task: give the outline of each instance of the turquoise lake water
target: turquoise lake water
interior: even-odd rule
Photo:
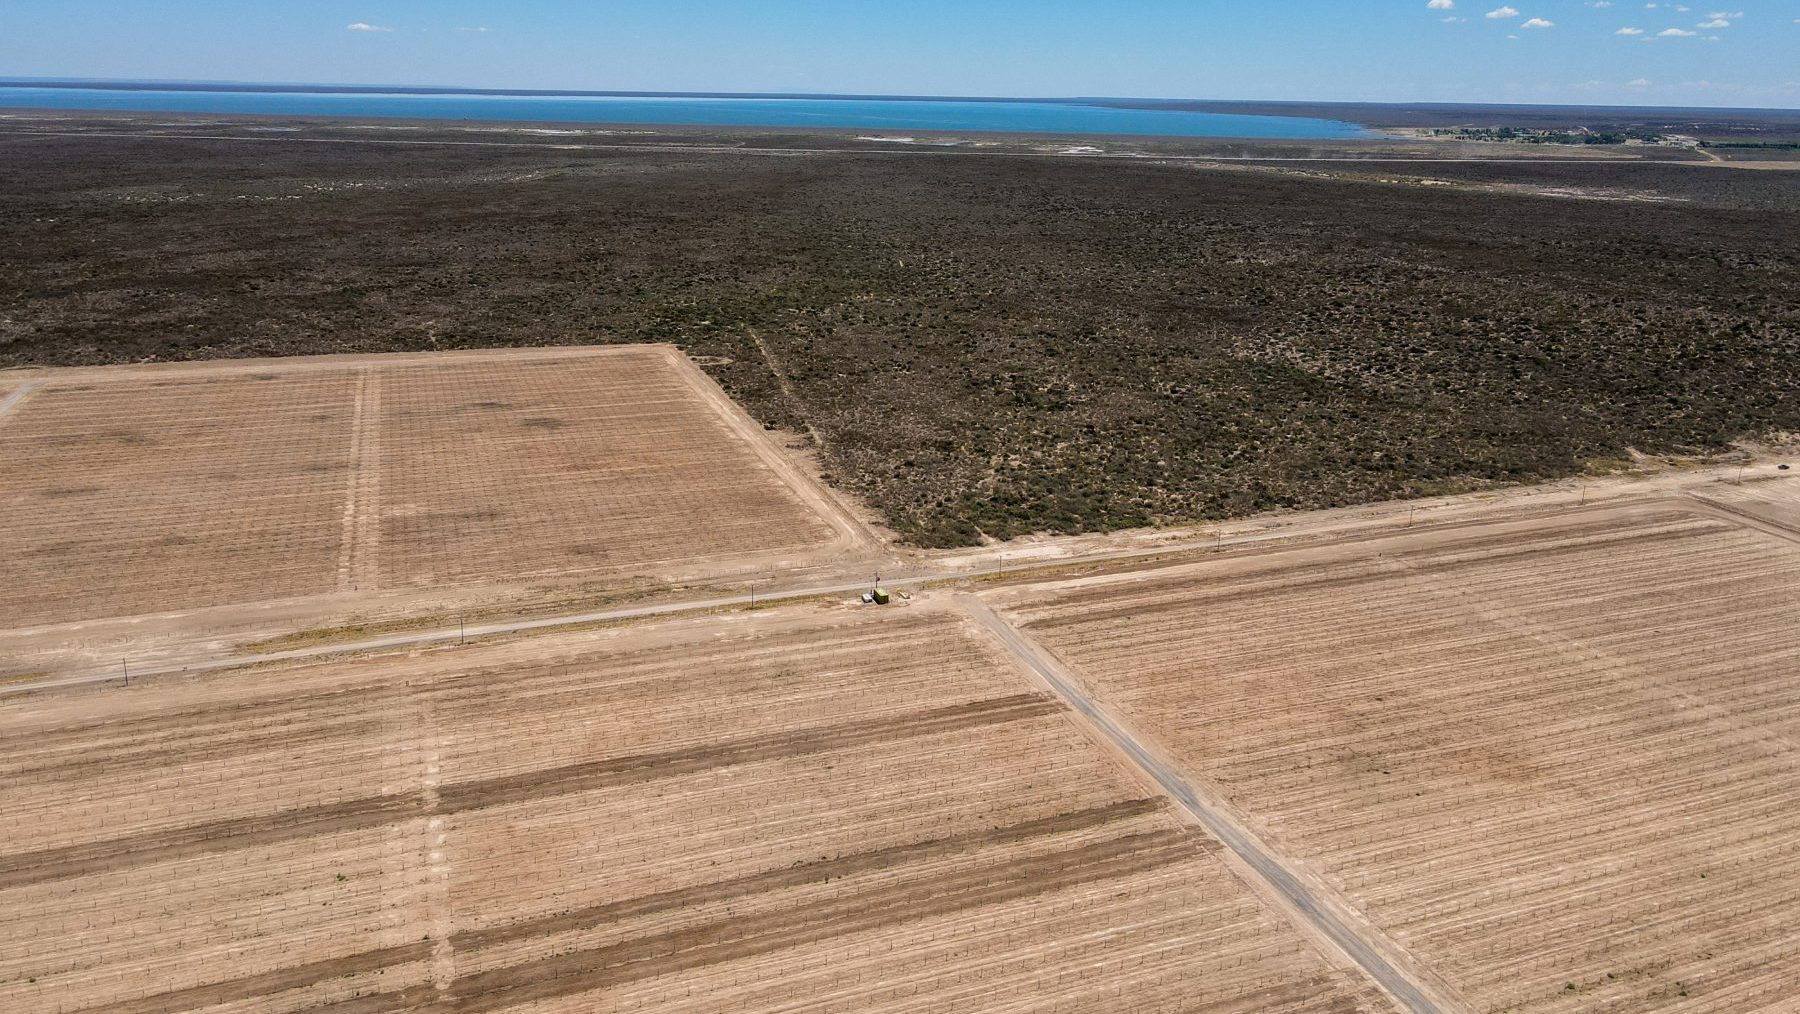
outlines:
[[[504,96],[446,94],[145,90],[22,87],[0,86],[0,107],[44,109],[385,118],[413,118],[489,121],[835,128],[888,131],[927,130],[1048,134],[1325,139],[1365,136],[1365,130],[1356,124],[1323,119],[1161,110],[1122,109],[1068,102],[1011,102],[887,99]]]

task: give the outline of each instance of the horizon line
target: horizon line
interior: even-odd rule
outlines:
[[[1800,107],[1714,106],[1547,102],[1539,103],[1430,100],[1417,101],[1316,99],[1225,99],[1194,97],[1091,96],[995,96],[813,92],[754,92],[600,89],[546,89],[290,82],[261,82],[195,79],[46,77],[0,76],[0,87],[35,87],[71,90],[113,90],[232,91],[331,94],[458,95],[513,97],[546,97],[693,98],[791,100],[989,102],[1065,104],[1115,102],[1228,105],[1243,106],[1442,108],[1645,110],[1715,112],[1800,112]]]

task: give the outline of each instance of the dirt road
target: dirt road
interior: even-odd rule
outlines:
[[[1384,508],[1329,511],[1285,525],[1217,535],[1212,542],[1160,543],[1104,551],[1078,539],[1047,545],[1075,551],[1041,554],[1042,546],[946,555],[931,560],[938,565],[885,577],[882,583],[894,590],[1004,576],[1023,576],[1035,570],[1090,566],[1230,549],[1264,551],[1294,542],[1324,538],[1343,546],[1391,537],[1396,520],[1412,527],[1411,514],[1421,509],[1440,514],[1425,526],[1439,533],[1494,522],[1496,504],[1477,498],[1460,497],[1422,505],[1390,504]],[[127,657],[131,676],[189,675],[340,654],[450,644],[475,639],[710,611],[867,591],[866,579],[770,584],[744,593],[542,617],[471,624],[452,624],[374,638],[324,643],[294,649],[246,654],[217,654],[217,644],[203,647],[207,654]],[[1628,502],[1646,506],[1660,502],[1679,502],[1691,510],[1710,511],[1734,521],[1761,526],[1789,539],[1794,533],[1696,496],[1671,497],[1667,494],[1691,491],[1706,475],[1689,474],[1667,480],[1622,485],[1611,495],[1584,491],[1581,506],[1572,505],[1573,491],[1539,495],[1533,509],[1579,510],[1603,515]],[[121,678],[120,655],[97,667],[0,685],[0,696],[113,682]],[[867,531],[846,514],[833,520],[836,531]],[[829,494],[819,508],[844,510]]]
[[[1422,1014],[1458,1009],[1453,1005],[1431,995],[1436,993],[1390,961],[1382,952],[1396,948],[1369,928],[1354,926],[1334,910],[1335,906],[1302,881],[1284,862],[1228,815],[1202,801],[1178,773],[1155,758],[1129,731],[1122,727],[1059,672],[1059,667],[1023,635],[971,595],[960,600],[965,609],[1072,708],[1115,745],[1214,837],[1223,843],[1292,908],[1347,955],[1405,1009]]]
[[[869,590],[868,581],[773,586],[739,594],[512,621],[446,626],[401,634],[277,651],[148,662],[127,662],[130,676],[144,678],[181,673],[189,675],[336,655],[458,643],[475,639],[770,604],[826,596],[847,595]],[[1025,574],[1037,569],[1126,562],[1184,551],[1164,545],[1088,553],[1008,564],[1005,553],[996,555],[994,564],[937,569],[882,579],[889,589],[910,589],[946,582]],[[61,689],[118,681],[126,670],[109,665],[87,672],[0,685],[0,697],[44,690]],[[1292,538],[1293,532],[1278,530],[1221,537],[1211,544],[1215,548],[1242,549]],[[1351,521],[1325,527],[1343,544],[1392,534],[1384,529],[1362,531],[1368,523]],[[1189,554],[1205,549],[1186,548]]]

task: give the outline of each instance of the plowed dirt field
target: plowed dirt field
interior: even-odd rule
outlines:
[[[413,588],[568,583],[625,574],[718,573],[852,550],[866,539],[856,524],[681,355],[663,346],[433,356],[337,357],[262,363],[45,371],[35,389],[0,422],[0,511],[0,629],[281,599]]]
[[[1305,864],[1478,1011],[1788,1010],[1800,985],[1800,613],[1800,543],[1777,526],[1799,520],[1787,481],[1707,492],[1763,519],[1746,519],[1688,498],[1322,547],[988,591],[983,597],[1040,644],[1050,648],[1090,690],[1287,856]]]
[[[1371,985],[1336,968],[1236,878],[1213,840],[1181,822],[960,612],[922,602],[881,612],[802,607],[426,653],[329,662],[0,702],[0,1009],[11,1011],[544,1011],[1342,1011],[1388,1009]]]

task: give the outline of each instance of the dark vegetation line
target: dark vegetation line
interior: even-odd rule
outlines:
[[[871,502],[909,540],[934,547],[1038,531],[1081,532],[1481,488],[1608,467],[1627,452],[1713,450],[1745,435],[1800,425],[1800,174],[1639,164],[1429,165],[1270,171],[1056,160],[722,160],[697,153],[363,146],[261,146],[199,140],[0,137],[0,366],[668,340],[697,356],[766,425],[820,434],[831,481]]]

